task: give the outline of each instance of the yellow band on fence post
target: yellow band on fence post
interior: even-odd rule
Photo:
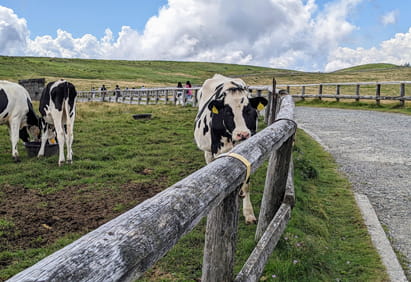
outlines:
[[[246,176],[244,184],[245,183],[247,183],[249,179],[251,172],[251,164],[246,158],[239,154],[235,153],[226,153],[221,155],[217,158],[229,156],[235,158],[239,160],[245,165],[247,170],[246,172]]]

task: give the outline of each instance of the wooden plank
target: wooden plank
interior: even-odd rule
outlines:
[[[293,140],[293,135],[278,150],[273,152],[270,157],[266,177],[264,192],[261,204],[257,228],[256,231],[255,240],[258,241],[261,237],[277,211],[280,207],[284,199],[289,170],[289,166],[291,151]]]
[[[268,108],[267,106],[268,115],[266,123],[269,125],[270,125],[275,121],[277,112],[279,111],[279,109],[281,101],[279,93],[277,92],[276,85],[276,80],[273,78],[271,93],[269,101]]]
[[[237,189],[224,199],[222,203],[211,211],[207,218],[207,223],[205,241],[201,281],[208,281],[213,282],[215,281],[228,282],[233,280],[233,276],[234,260],[236,248],[239,207],[239,189]]]
[[[82,237],[71,244],[49,256],[27,269],[11,278],[10,281],[115,281],[119,280],[130,281],[139,277],[169,250],[173,247],[182,236],[194,228],[196,224],[214,208],[218,205],[243,182],[246,175],[246,168],[242,162],[233,158],[219,158],[167,189]],[[236,146],[232,151],[245,157],[251,164],[251,171],[254,172],[264,161],[272,151],[277,149],[296,132],[295,123],[287,120],[281,120],[268,127],[249,139]],[[291,96],[283,97],[283,102],[278,116],[292,117],[294,109]]]
[[[376,104],[379,105],[380,105],[381,95],[381,84],[377,84],[376,87]]]
[[[360,100],[360,84],[357,84],[356,87],[356,97],[355,99],[358,103]]]
[[[283,203],[289,204],[291,207],[292,208],[293,208],[295,204],[295,200],[294,181],[294,167],[293,163],[292,156],[290,158],[290,162],[288,174],[286,189]]]
[[[405,105],[404,97],[405,95],[405,85],[406,84],[402,83],[400,85],[400,105],[403,106]]]
[[[319,100],[322,100],[323,89],[323,85],[321,84],[319,84],[318,96]]]
[[[269,225],[266,231],[261,238],[250,256],[240,272],[236,277],[234,281],[241,282],[245,281],[250,282],[258,281],[262,274],[267,261],[269,257],[272,253],[281,236],[282,235],[291,216],[291,207],[287,204],[282,204],[280,208],[275,216]]]

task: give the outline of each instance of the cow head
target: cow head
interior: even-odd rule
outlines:
[[[49,144],[54,144],[57,142],[56,139],[57,136],[56,131],[54,125],[46,123],[45,119],[42,116],[39,120],[40,128],[41,132],[41,136],[45,136],[43,135],[47,134],[47,139]]]
[[[255,134],[257,127],[257,119],[258,117],[257,110],[262,110],[267,104],[267,100],[262,97],[249,98],[243,93],[235,93],[243,91],[233,91],[233,93],[226,94],[222,100],[214,100],[209,103],[208,108],[212,113],[213,116],[211,128],[219,133],[235,142],[244,140]]]

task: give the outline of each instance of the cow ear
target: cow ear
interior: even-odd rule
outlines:
[[[214,100],[209,103],[208,108],[213,114],[219,114],[220,110],[222,109],[224,105],[222,101]]]
[[[266,100],[264,97],[256,97],[254,98],[249,98],[249,101],[252,107],[260,111],[268,104],[267,98]]]

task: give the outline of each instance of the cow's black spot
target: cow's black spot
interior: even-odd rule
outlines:
[[[42,94],[40,99],[39,110],[42,116],[46,116],[46,108],[48,108],[50,100],[50,89],[52,85],[55,82],[49,82],[43,90]]]
[[[2,89],[0,89],[0,114],[4,112],[7,107],[8,103],[8,98],[4,90]],[[7,114],[6,115],[7,117]]]
[[[232,109],[229,105],[224,105],[223,101],[223,108],[219,107],[219,114],[212,114],[211,127],[211,153],[216,154],[224,145],[223,138],[227,138],[227,142],[232,142],[232,131],[235,129],[234,116]]]
[[[28,142],[30,141],[29,138],[30,137],[28,133],[28,129],[27,126],[25,126],[19,130],[19,138],[24,142]]]
[[[206,135],[209,130],[209,128],[207,122],[207,117],[205,116],[203,121],[204,121],[203,135]]]
[[[39,120],[37,116],[34,111],[32,104],[28,98],[26,101],[29,110],[27,114],[26,115],[26,121],[29,126],[34,126],[34,125],[38,126],[39,124]]]

